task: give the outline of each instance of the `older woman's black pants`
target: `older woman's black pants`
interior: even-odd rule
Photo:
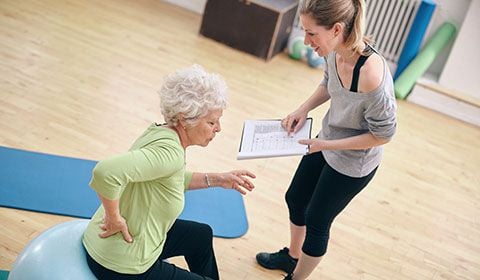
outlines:
[[[162,253],[158,260],[145,272],[141,274],[123,274],[108,269],[95,262],[87,253],[87,261],[90,268],[96,277],[100,280],[106,279],[125,280],[142,279],[183,280],[201,280],[210,279],[219,280],[218,270],[214,253],[212,240],[213,238],[211,227],[205,224],[177,219],[169,231],[167,237]],[[176,256],[184,256],[190,271],[185,270],[162,260]]]
[[[290,220],[294,225],[301,226],[306,226],[306,237],[302,247],[302,251],[309,256],[318,257],[322,256],[326,253],[329,237],[330,227],[335,218],[347,205],[369,182],[374,176],[376,169],[366,176],[359,178],[350,177],[342,174],[336,171],[327,164],[321,152],[317,152],[303,157],[289,187],[285,197],[289,210]]]

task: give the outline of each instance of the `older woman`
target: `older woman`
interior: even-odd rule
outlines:
[[[256,178],[253,174],[244,170],[221,173],[193,173],[185,170],[185,150],[188,146],[197,145],[205,147],[221,129],[220,120],[223,110],[226,106],[226,84],[219,75],[208,73],[200,66],[195,65],[167,76],[160,91],[161,108],[166,124],[161,125],[153,124],[137,139],[128,152],[99,162],[94,170],[90,185],[97,193],[103,203],[94,215],[84,235],[83,242],[87,252],[87,261],[92,272],[100,279],[219,279],[218,271],[212,244],[212,229],[207,225],[195,222],[177,219],[184,206],[184,193],[186,189],[196,189],[218,186],[236,190],[243,194],[255,188],[247,177]],[[179,268],[161,260],[175,256],[184,256],[190,271]]]

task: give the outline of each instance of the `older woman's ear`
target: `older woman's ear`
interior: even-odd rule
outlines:
[[[186,128],[187,124],[186,119],[185,121],[185,117],[183,113],[180,113],[178,116],[178,125],[179,125],[184,129]]]

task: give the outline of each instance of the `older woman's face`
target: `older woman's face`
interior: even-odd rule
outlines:
[[[210,141],[214,138],[217,132],[220,132],[221,128],[220,123],[220,118],[222,117],[223,111],[222,109],[210,110],[207,115],[199,119],[196,125],[187,129],[187,134],[191,144],[196,145],[202,146],[204,147],[208,145]]]

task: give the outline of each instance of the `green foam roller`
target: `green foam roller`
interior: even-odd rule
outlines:
[[[404,70],[396,80],[394,84],[395,96],[400,99],[405,99],[413,88],[418,78],[420,78],[426,71],[450,40],[452,40],[456,32],[456,28],[451,22],[444,22],[438,29],[432,37],[427,42],[423,48]]]

